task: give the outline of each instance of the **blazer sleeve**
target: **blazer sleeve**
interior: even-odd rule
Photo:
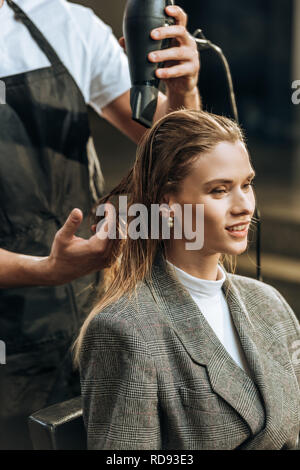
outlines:
[[[116,319],[111,316],[100,313],[90,323],[83,341],[80,358],[80,370],[83,407],[83,415],[88,437],[88,449],[129,450],[144,450],[161,449],[160,426],[158,408],[158,396],[156,370],[153,359],[147,350],[147,346],[143,340],[137,333],[134,327],[125,320]]]
[[[300,324],[298,319],[292,309],[282,295],[275,289],[274,289],[277,296],[280,300],[283,306],[286,316],[285,329],[286,333],[285,335],[290,356],[293,369],[297,378],[299,387],[299,394],[300,392]]]
[[[299,395],[300,397],[300,326],[299,321],[292,309],[282,295],[274,288],[275,293],[279,299],[287,315],[286,335],[287,345],[288,348],[292,366],[298,381]],[[298,441],[296,445],[296,450],[300,450],[300,422],[299,425],[299,432]]]

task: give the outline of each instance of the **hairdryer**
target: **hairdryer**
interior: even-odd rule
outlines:
[[[132,86],[130,94],[130,101],[132,112],[132,119],[140,123],[146,127],[152,127],[153,119],[157,107],[158,89],[160,80],[155,76],[155,71],[163,65],[150,62],[147,57],[150,52],[156,50],[160,50],[169,46],[170,40],[157,41],[152,39],[150,35],[151,30],[163,26],[174,24],[174,18],[167,16],[165,12],[165,7],[174,4],[174,0],[128,0],[125,9],[123,24],[123,32],[125,40],[130,72]]]

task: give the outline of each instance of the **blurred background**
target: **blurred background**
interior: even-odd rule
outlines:
[[[189,16],[188,30],[192,33],[200,27],[208,39],[222,48],[231,68],[241,125],[245,130],[252,161],[257,173],[256,186],[257,203],[262,216],[262,273],[264,281],[276,287],[285,297],[300,319],[300,106],[292,104],[292,82],[300,79],[300,0],[234,0],[201,2],[188,0],[177,0],[177,4],[183,7]],[[135,145],[90,110],[91,126],[105,179],[107,191],[114,186],[129,169],[135,158]],[[231,117],[225,75],[220,61],[214,52],[204,51],[201,55],[201,70],[199,84],[204,109]],[[126,0],[114,0],[110,2],[102,0],[73,1],[92,8],[97,15],[111,26],[118,39],[122,34],[122,19]],[[255,233],[251,232],[248,252],[238,258],[237,273],[256,277]]]

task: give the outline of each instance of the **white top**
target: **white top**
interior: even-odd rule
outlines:
[[[193,276],[180,269],[167,261],[174,269],[175,274],[180,282],[188,291],[201,312],[227,351],[236,363],[251,377],[251,372],[242,348],[238,334],[231,316],[225,296],[222,289],[222,286],[226,278],[225,272],[219,264],[218,269],[217,281],[205,280]]]
[[[83,94],[86,103],[91,105],[100,115],[102,108],[131,88],[127,59],[112,32],[111,28],[105,24],[95,15],[91,9],[62,0],[14,0],[23,9],[50,43],[76,82]],[[45,67],[50,65],[48,60],[33,39],[25,26],[15,20],[13,11],[5,2],[0,11],[0,78]]]

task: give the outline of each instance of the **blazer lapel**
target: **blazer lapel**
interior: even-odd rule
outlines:
[[[224,290],[228,289],[228,302],[233,320],[238,332],[242,346],[253,374],[256,385],[264,405],[266,417],[264,428],[254,438],[249,448],[262,449],[280,449],[288,439],[291,434],[293,409],[297,407],[298,392],[286,349],[270,327],[264,321],[264,317],[273,312],[258,310],[256,305],[254,308],[250,298],[246,307],[239,294],[238,290],[230,280],[231,276],[227,274],[224,286]]]
[[[270,424],[272,441],[275,449],[284,437],[284,430],[279,425],[282,420],[282,411],[283,391],[280,385],[283,377],[288,376],[288,371],[285,366],[286,362],[286,356],[283,351],[283,346],[269,330],[263,334],[251,323],[249,314],[239,295],[238,291],[230,280],[230,275],[226,274],[226,280],[223,285],[224,293],[228,295],[227,299],[230,311],[252,374],[252,378],[239,367],[226,350],[185,288],[178,282],[171,269],[165,262],[163,256],[159,253],[153,266],[152,275],[152,282],[148,285],[159,307],[168,317],[178,337],[188,353],[194,361],[206,367],[212,389],[232,407],[236,410],[249,427],[252,435],[257,434],[257,442],[263,445],[262,433],[266,425]],[[277,356],[275,361],[268,351],[268,346],[275,343],[277,348]],[[288,390],[286,398],[295,400],[294,391]]]

